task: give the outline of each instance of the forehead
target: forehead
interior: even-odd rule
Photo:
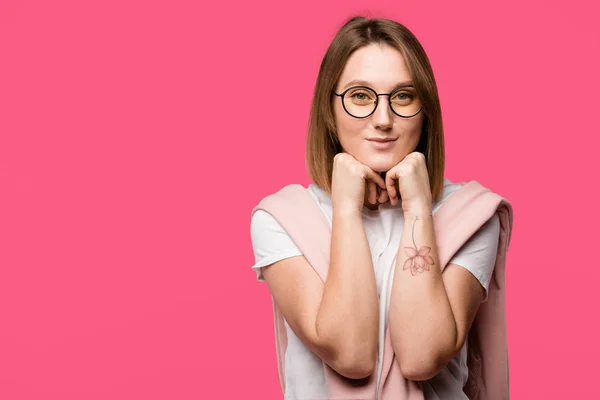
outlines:
[[[411,76],[402,54],[394,48],[388,45],[371,44],[355,51],[349,58],[343,70],[338,83],[338,87],[342,88],[348,83],[354,80],[363,80],[369,82],[374,89],[379,90],[391,90],[397,83],[411,80]]]

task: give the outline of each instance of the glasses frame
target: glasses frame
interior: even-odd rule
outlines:
[[[412,115],[408,116],[401,115],[396,112],[392,106],[391,99],[391,95],[401,90],[403,88],[398,88],[393,91],[389,93],[378,93],[373,89],[367,86],[353,86],[349,88],[338,94],[334,89],[333,92],[336,96],[341,97],[342,105],[344,109],[347,114],[354,118],[361,119],[367,118],[371,116],[377,109],[379,100],[379,96],[388,96],[388,104],[393,113],[399,117],[404,118],[411,118],[419,114],[423,107],[422,103],[418,111]],[[345,105],[344,98],[347,92],[353,89],[358,89],[361,88],[366,89],[376,94],[376,99],[375,106],[372,112],[367,115],[363,117],[358,117],[354,115],[349,112]]]

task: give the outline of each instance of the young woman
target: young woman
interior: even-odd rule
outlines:
[[[256,262],[254,266],[258,280],[266,282],[285,319],[288,338],[285,375],[286,399],[326,398],[322,361],[347,378],[364,378],[378,371],[379,334],[390,323],[393,347],[404,377],[421,382],[425,399],[468,399],[462,389],[468,378],[466,337],[480,304],[485,301],[495,262],[500,228],[498,215],[493,216],[455,255],[442,273],[439,265],[432,216],[459,187],[444,177],[444,144],[441,111],[435,80],[428,58],[418,40],[406,27],[392,20],[354,17],[343,25],[331,43],[322,61],[314,92],[307,141],[307,162],[312,182],[307,189],[329,221],[331,228],[331,258],[327,280],[324,284],[282,227],[269,213],[259,210],[254,213],[251,223],[251,236]],[[382,287],[383,277],[392,274],[391,288]]]

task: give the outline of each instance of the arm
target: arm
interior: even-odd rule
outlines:
[[[360,211],[354,212],[334,208],[332,225],[331,256],[327,282],[323,283],[304,256],[291,257],[274,263],[263,269],[263,276],[269,287],[276,303],[293,331],[306,346],[340,374],[350,378],[363,378],[370,375],[374,371],[377,354],[378,332],[378,299],[372,262]]]
[[[475,276],[465,268],[451,263],[441,273],[434,233],[433,218],[429,212],[405,213],[405,224],[396,262],[391,298],[389,323],[393,346],[404,376],[412,380],[426,380],[436,375],[462,347],[479,306],[485,295],[485,290]]]

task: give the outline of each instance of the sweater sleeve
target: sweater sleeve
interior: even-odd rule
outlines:
[[[262,273],[262,268],[286,258],[303,255],[284,229],[272,215],[263,210],[256,210],[253,215],[251,221],[251,239],[255,259],[255,263],[251,268],[255,270],[258,282],[265,282]]]

